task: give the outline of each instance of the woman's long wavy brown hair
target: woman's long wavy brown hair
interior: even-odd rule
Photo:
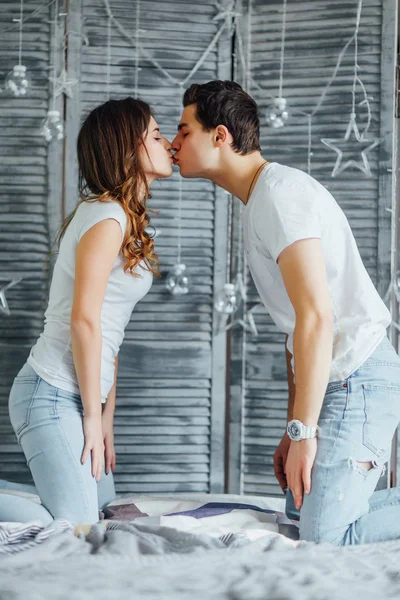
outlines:
[[[146,268],[154,274],[159,276],[158,258],[154,250],[154,240],[144,231],[150,222],[146,207],[147,200],[150,196],[149,186],[140,160],[139,149],[144,140],[152,114],[148,104],[140,100],[129,97],[122,100],[110,100],[95,108],[86,118],[80,130],[77,143],[80,200],[74,211],[66,219],[61,228],[58,240],[59,245],[80,203],[97,201],[106,202],[112,200],[119,202],[127,217],[127,226],[121,249],[123,256],[127,259],[123,270],[130,271],[132,275],[137,276],[133,269],[143,260]]]

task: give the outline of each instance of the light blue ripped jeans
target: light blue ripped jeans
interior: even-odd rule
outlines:
[[[80,396],[60,389],[49,384],[36,374],[30,365],[26,363],[16,377],[12,386],[9,399],[9,410],[11,423],[21,446],[36,487],[0,481],[0,521],[18,521],[25,522],[37,519],[47,524],[55,518],[65,518],[73,524],[82,523],[93,523],[99,520],[98,510],[116,498],[112,473],[103,473],[98,485],[91,474],[91,463],[90,456],[82,466],[81,459],[84,446],[84,437],[82,424],[83,408]],[[5,493],[7,489],[37,493],[40,497],[42,506],[29,499]]]
[[[400,487],[374,491],[390,455],[392,439],[400,419],[400,359],[386,336],[373,354],[346,380],[330,383],[327,388],[319,420],[321,434],[318,440],[317,454],[311,477],[311,491],[309,495],[305,495],[300,513],[300,539],[317,542],[328,542],[339,546],[383,541],[400,538]],[[294,510],[292,496],[288,492],[287,511],[293,516]],[[370,463],[371,469],[367,469],[359,463]]]

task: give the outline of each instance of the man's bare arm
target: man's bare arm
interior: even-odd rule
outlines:
[[[293,413],[295,394],[295,386],[293,373],[291,363],[292,357],[291,353],[287,350],[287,345],[288,336],[286,336],[286,342],[285,346],[287,370],[288,386],[289,395],[288,402],[287,416],[288,422],[293,419]]]

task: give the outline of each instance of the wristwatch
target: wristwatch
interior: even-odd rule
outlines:
[[[287,426],[287,433],[289,437],[292,441],[300,441],[304,439],[310,439],[318,436],[321,429],[317,426],[313,427],[307,426],[299,420],[295,419],[290,421]]]

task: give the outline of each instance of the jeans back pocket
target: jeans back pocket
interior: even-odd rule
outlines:
[[[9,415],[12,426],[19,442],[22,433],[29,424],[31,408],[40,382],[40,377],[23,377],[17,376],[15,379],[10,392],[9,401]]]
[[[400,419],[400,386],[381,385],[371,384],[362,384],[364,401],[364,408],[365,418],[363,426],[363,445],[373,452],[379,458],[384,457],[388,458],[390,454],[392,440]]]

